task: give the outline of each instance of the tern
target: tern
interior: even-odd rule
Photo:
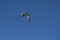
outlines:
[[[26,12],[18,16],[17,20],[19,20],[21,16],[22,17],[27,16],[29,24],[31,20],[31,18],[30,14],[27,13],[29,12]]]

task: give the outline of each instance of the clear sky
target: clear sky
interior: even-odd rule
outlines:
[[[60,0],[0,0],[0,40],[60,40],[60,33],[59,35],[60,31]],[[28,23],[27,17],[24,17],[22,20],[22,18],[18,21],[16,21],[18,15],[26,11],[30,12],[31,17],[31,21],[32,22]]]

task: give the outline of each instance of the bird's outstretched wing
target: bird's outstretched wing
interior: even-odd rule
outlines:
[[[20,18],[20,14],[16,20],[17,22]]]
[[[31,16],[28,16],[28,20],[30,23],[31,19]]]

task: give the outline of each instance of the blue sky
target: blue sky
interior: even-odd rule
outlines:
[[[0,40],[59,40],[60,38],[59,39],[60,35],[59,32],[60,34],[60,0],[0,0]],[[18,15],[24,12],[26,11],[30,12],[31,18],[31,22],[29,23],[28,24],[27,17],[24,17],[22,20],[22,18],[18,21],[16,21]]]

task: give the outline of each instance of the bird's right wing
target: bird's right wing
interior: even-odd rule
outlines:
[[[31,19],[31,16],[28,16],[28,20],[30,23]]]

